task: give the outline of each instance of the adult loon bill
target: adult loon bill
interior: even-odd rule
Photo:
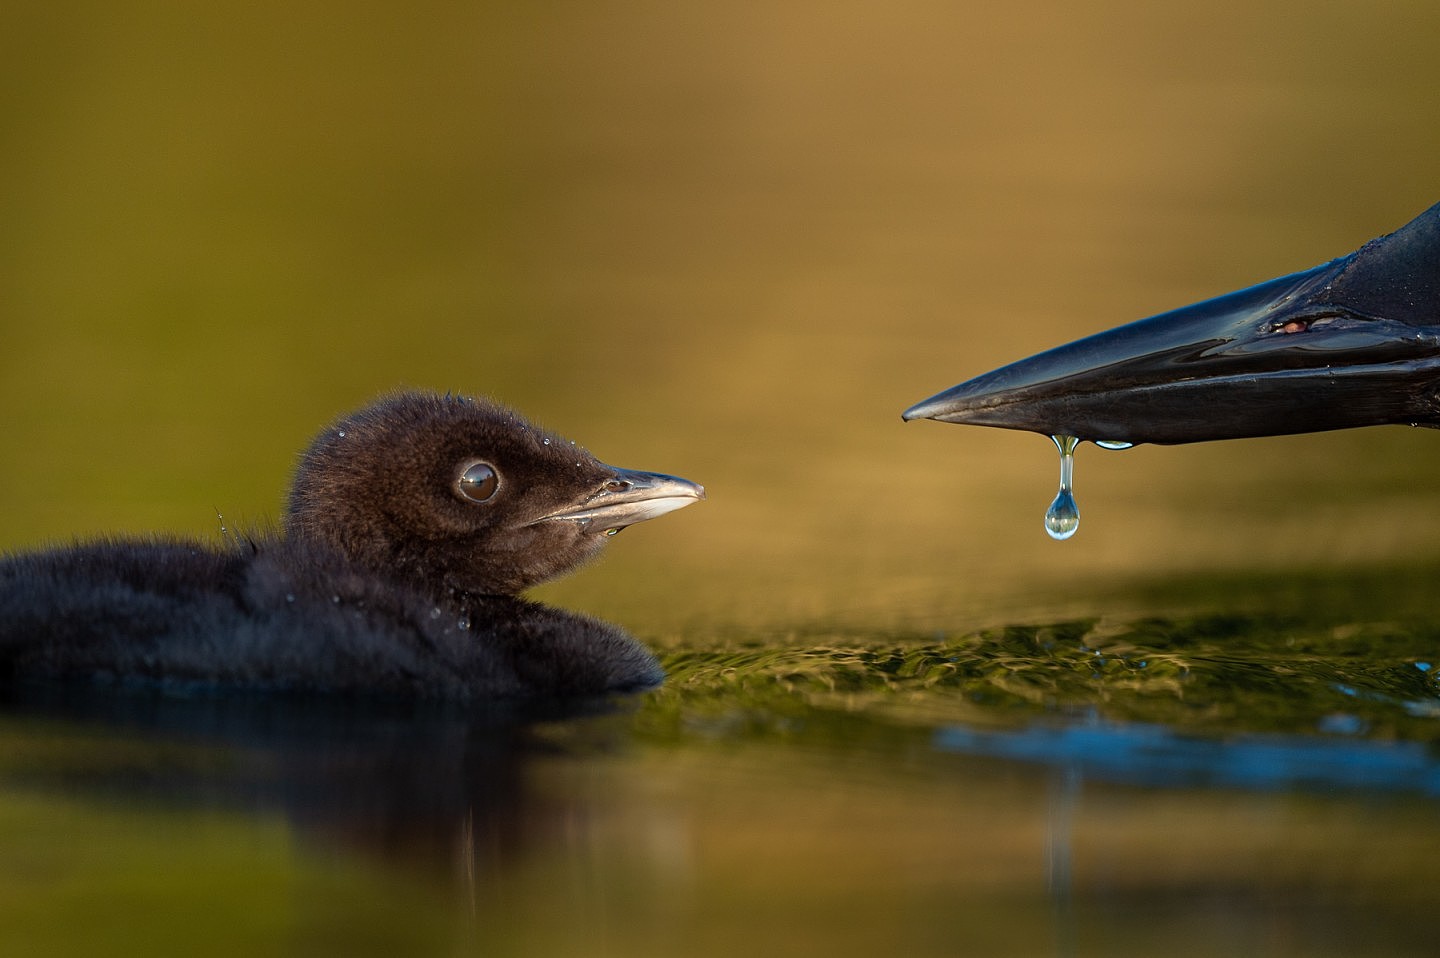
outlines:
[[[1299,433],[1395,423],[1440,426],[1440,207],[1438,203],[1397,231],[1371,241],[1357,251],[1317,267],[1092,335],[970,379],[906,409],[902,418],[993,426],[1104,441],[1169,444]]]

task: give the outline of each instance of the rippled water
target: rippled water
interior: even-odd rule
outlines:
[[[79,950],[120,931],[136,950],[342,947],[354,953],[474,950],[489,954],[719,954],[756,940],[778,951],[1028,954],[1212,954],[1226,948],[1277,954],[1427,954],[1440,857],[1440,754],[1435,753],[1440,696],[1429,655],[1440,647],[1433,628],[1332,623],[1324,616],[1203,615],[1185,619],[1085,620],[947,634],[788,634],[668,652],[669,682],[657,693],[582,709],[479,714],[379,703],[108,694],[26,686],[12,691],[0,722],[0,824],[7,836],[0,924],[10,939]]]
[[[208,536],[273,520],[295,453],[319,425],[399,384],[490,393],[614,462],[702,481],[707,502],[615,537],[607,558],[537,597],[616,622],[656,648],[671,676],[656,693],[579,709],[475,714],[371,702],[152,696],[21,686],[0,700],[0,951],[5,954],[706,955],[1432,955],[1440,884],[1436,433],[1401,428],[1081,456],[1084,531],[1058,544],[1036,522],[1054,487],[1054,451],[1043,437],[898,420],[901,409],[966,377],[1103,328],[1322,262],[1402,224],[1436,200],[1437,7],[1419,2],[1308,8],[1248,3],[965,4],[475,5],[420,1],[392,7],[7,5],[0,14],[0,549],[128,530]]]

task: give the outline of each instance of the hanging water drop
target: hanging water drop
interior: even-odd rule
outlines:
[[[1134,443],[1126,441],[1112,440],[1093,440],[1094,445],[1100,448],[1108,450],[1122,450],[1132,448]]]
[[[1048,534],[1055,540],[1065,540],[1074,535],[1078,528],[1079,520],[1078,507],[1070,490],[1062,489],[1051,503],[1045,515],[1045,527]]]
[[[1061,456],[1060,482],[1059,491],[1047,510],[1045,517],[1045,527],[1048,534],[1057,541],[1072,537],[1078,528],[1079,520],[1078,508],[1072,491],[1074,451],[1079,441],[1075,436],[1051,436]]]

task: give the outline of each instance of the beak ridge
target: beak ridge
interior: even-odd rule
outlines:
[[[598,491],[579,506],[545,516],[540,521],[564,520],[584,523],[586,527],[612,534],[628,526],[686,507],[705,498],[704,486],[676,476],[635,470],[615,469],[612,477],[606,481]]]

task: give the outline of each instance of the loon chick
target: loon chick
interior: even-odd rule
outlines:
[[[359,693],[472,700],[587,696],[654,687],[664,678],[656,659],[629,635],[605,623],[519,598],[517,592],[572,570],[600,551],[608,535],[704,498],[702,486],[672,476],[618,469],[491,402],[451,395],[409,392],[386,397],[326,428],[301,457],[282,527],[216,546],[180,539],[110,539],[0,558],[0,672],[17,678],[80,679],[177,687]]]

